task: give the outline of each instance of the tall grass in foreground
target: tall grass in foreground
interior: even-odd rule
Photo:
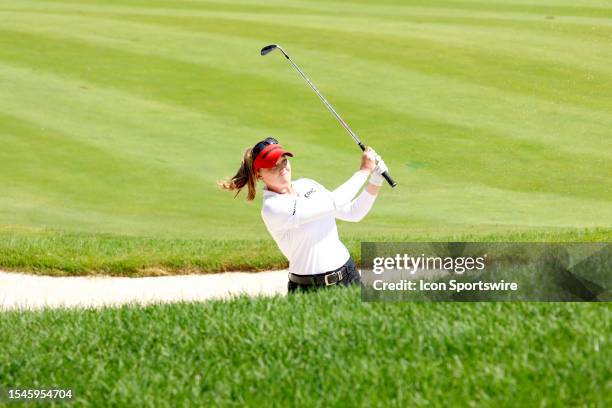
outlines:
[[[334,288],[320,292],[293,296],[165,305],[133,306],[95,310],[48,310],[36,312],[9,312],[0,314],[0,384],[9,387],[73,387],[78,405],[183,406],[189,403],[204,406],[268,406],[272,403],[282,406],[608,406],[612,403],[610,328],[612,309],[608,304],[514,303],[483,303],[461,304],[435,303],[361,303],[357,288]]]

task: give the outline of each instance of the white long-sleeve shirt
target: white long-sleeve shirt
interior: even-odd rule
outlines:
[[[359,221],[368,213],[374,202],[376,197],[365,190],[354,200],[353,199],[368,178],[368,172],[360,170],[338,188],[331,192],[312,179],[302,178],[294,181],[292,185],[297,195],[281,194],[271,191],[264,187],[261,215],[267,228],[281,251],[289,261],[289,272],[302,275],[316,274],[338,269],[348,261],[350,254],[339,238],[335,218],[355,222]]]

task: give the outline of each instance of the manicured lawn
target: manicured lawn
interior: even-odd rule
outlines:
[[[612,41],[612,7],[606,2],[549,1],[537,6],[518,1],[422,2],[314,2],[273,0],[264,4],[245,2],[103,0],[49,1],[3,0],[0,7],[0,225],[9,228],[176,239],[269,239],[259,213],[260,198],[249,204],[217,189],[214,181],[235,174],[245,148],[272,134],[294,152],[293,178],[311,177],[332,189],[357,170],[360,152],[292,67],[277,54],[262,58],[258,49],[272,41],[282,44],[367,144],[371,144],[383,156],[399,186],[393,190],[385,186],[369,216],[362,223],[339,223],[344,237],[426,236],[445,237],[449,235],[612,227],[612,143]]]
[[[371,213],[360,223],[339,223],[340,236],[358,261],[361,241],[612,241],[612,6],[606,1],[416,1],[309,1],[73,0],[3,0],[0,4],[0,268],[58,275],[110,274],[131,276],[228,270],[259,270],[286,267],[286,262],[267,233],[260,216],[260,193],[253,204],[218,190],[215,181],[235,174],[245,148],[272,134],[292,152],[293,178],[310,177],[333,190],[358,168],[359,151],[295,71],[278,54],[260,58],[259,49],[268,43],[281,43],[361,138],[382,155],[399,187],[384,186]],[[612,406],[610,327],[612,312],[608,304],[540,303],[361,303],[357,288],[288,297],[96,310],[57,310],[0,313],[0,387],[73,387],[78,406],[266,406],[602,406]]]

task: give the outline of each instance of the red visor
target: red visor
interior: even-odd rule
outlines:
[[[257,173],[258,169],[263,168],[270,168],[275,167],[277,162],[278,158],[285,154],[293,157],[293,154],[283,149],[280,144],[270,144],[263,149],[257,156],[253,164],[254,172]]]

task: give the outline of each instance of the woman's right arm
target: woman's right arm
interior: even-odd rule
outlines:
[[[366,169],[361,169],[354,173],[352,177],[347,180],[347,181],[337,188],[331,193],[333,197],[334,202],[337,208],[341,207],[351,202],[353,198],[360,190],[363,185],[367,180],[369,176],[370,171]]]
[[[262,209],[262,215],[267,226],[275,230],[282,230],[295,227],[335,213],[337,209],[343,207],[350,202],[364,184],[375,165],[375,152],[368,147],[362,156],[360,170],[356,172],[344,183],[332,192],[323,189],[312,194],[308,197],[294,197],[290,196],[275,198],[265,203]]]
[[[376,166],[376,152],[368,146],[362,154],[360,169],[347,181],[332,192],[337,209],[338,208],[342,207],[351,202],[351,201],[359,191],[370,175]]]

